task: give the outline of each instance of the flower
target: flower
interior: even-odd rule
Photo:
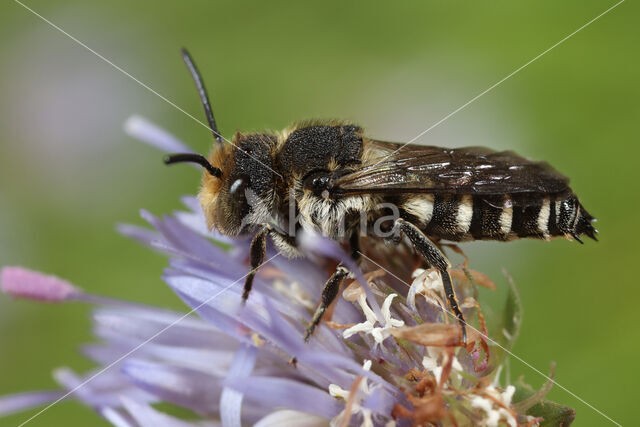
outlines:
[[[352,386],[352,389],[356,388],[353,393],[349,390],[346,390],[337,385],[333,384],[329,385],[329,392],[331,396],[342,399],[346,402],[351,401],[350,406],[347,404],[344,410],[337,416],[333,420],[335,424],[341,425],[348,421],[351,416],[359,413],[362,417],[362,425],[368,427],[373,427],[372,410],[361,406],[362,401],[366,398],[370,396],[372,391],[369,387],[367,380],[361,377],[357,379]],[[366,371],[370,371],[372,363],[371,360],[365,360],[362,368]],[[357,402],[352,402],[357,399]]]
[[[421,294],[431,301],[444,306],[441,300],[438,300],[437,292],[444,293],[444,288],[441,276],[437,269],[430,269],[426,270],[418,267],[412,274],[413,281],[407,295],[407,302],[410,307],[415,310],[415,298],[417,294]]]
[[[357,301],[365,315],[366,321],[357,324],[344,330],[343,337],[348,338],[359,332],[369,333],[374,338],[376,345],[381,345],[386,338],[390,336],[390,328],[399,327],[404,325],[404,321],[397,319],[393,319],[390,310],[391,303],[397,294],[391,294],[386,297],[384,301],[381,309],[383,317],[383,326],[379,327],[373,326],[379,321],[367,303],[365,294],[361,293],[358,297]]]
[[[0,398],[0,415],[73,398],[83,402],[116,426],[235,426],[254,424],[262,427],[286,424],[304,425],[402,425],[436,422],[482,423],[493,426],[502,421],[511,424],[538,422],[524,413],[544,397],[544,393],[526,399],[526,405],[515,410],[513,385],[501,388],[494,384],[502,360],[492,356],[483,334],[470,330],[468,347],[460,345],[459,330],[436,300],[442,297],[437,273],[398,266],[391,258],[370,253],[360,269],[334,242],[306,233],[299,242],[308,258],[288,260],[268,246],[266,261],[256,277],[250,298],[244,305],[241,296],[243,278],[247,275],[248,240],[229,238],[207,230],[199,204],[194,197],[184,197],[185,210],[159,217],[142,210],[142,216],[154,229],[128,225],[118,226],[120,232],[170,257],[163,279],[192,311],[184,313],[93,295],[63,280],[17,267],[5,267],[1,273],[2,290],[9,295],[43,301],[83,301],[97,305],[93,313],[94,332],[99,341],[81,347],[84,354],[98,366],[92,371],[79,375],[69,368],[60,368],[53,373],[62,390],[29,393]],[[354,273],[330,315],[316,330],[309,343],[303,342],[304,330],[313,313],[328,268],[341,262]],[[155,146],[172,149],[182,144],[174,137],[137,117],[128,122],[127,129]],[[475,302],[472,274],[459,273],[453,274],[460,299]],[[188,420],[161,411],[156,404],[163,401],[190,410],[194,415]],[[501,328],[515,338],[518,324],[515,313]],[[478,303],[464,305],[468,321],[481,314]],[[489,363],[478,363],[482,352]],[[414,275],[413,285],[403,281]]]
[[[508,409],[511,404],[511,400],[516,388],[512,385],[507,386],[503,392],[499,392],[491,385],[485,388],[484,392],[492,398],[476,395],[471,398],[471,407],[475,408],[479,408],[485,412],[488,416],[482,422],[489,427],[497,427],[500,421],[504,421],[510,426],[518,426],[516,414]]]

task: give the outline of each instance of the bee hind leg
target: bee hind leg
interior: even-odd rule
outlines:
[[[394,230],[393,240],[400,242],[401,232],[410,240],[415,248],[426,260],[431,265],[440,271],[442,277],[444,290],[450,306],[460,325],[462,333],[462,344],[466,345],[467,340],[466,325],[463,315],[459,307],[457,300],[448,271],[450,267],[450,263],[441,251],[420,229],[411,223],[399,217],[394,224]]]
[[[320,322],[327,309],[336,298],[342,282],[349,274],[349,270],[341,264],[337,266],[336,270],[325,284],[322,291],[321,300],[320,304],[316,310],[309,325],[306,330],[303,341],[308,342],[315,329]]]
[[[271,228],[268,224],[265,224],[254,237],[250,246],[250,259],[251,269],[245,279],[242,297],[242,301],[245,302],[248,298],[253,284],[253,280],[259,267],[263,264],[266,253],[266,238]]]

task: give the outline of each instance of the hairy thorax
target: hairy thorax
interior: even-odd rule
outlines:
[[[375,213],[376,203],[375,197],[371,195],[359,195],[335,199],[319,196],[306,191],[299,199],[297,203],[299,212],[297,220],[303,230],[319,233],[326,237],[340,241],[345,241],[352,233],[357,231],[359,227],[365,227]]]

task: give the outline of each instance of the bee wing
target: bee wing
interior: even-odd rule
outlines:
[[[535,162],[522,157],[510,151],[497,152],[483,147],[469,147],[452,149],[430,146],[405,146],[398,150],[399,144],[374,141],[369,141],[371,153],[375,153],[367,163],[359,169],[336,179],[333,183],[333,190],[338,194],[401,193],[481,194],[485,195],[515,193],[558,193],[568,188],[568,179],[545,162]]]

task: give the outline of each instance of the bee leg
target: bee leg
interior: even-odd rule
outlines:
[[[254,277],[259,267],[264,261],[266,250],[266,238],[271,228],[268,224],[265,224],[254,237],[250,246],[250,257],[251,269],[245,279],[245,281],[242,296],[243,303],[247,300],[252,287]]]
[[[351,252],[351,256],[353,260],[357,263],[359,262],[361,258],[360,245],[360,238],[359,233],[355,232],[353,233],[352,233],[350,237],[349,244]]]
[[[465,346],[467,340],[466,325],[463,314],[459,308],[448,270],[451,264],[440,250],[418,227],[399,217],[394,224],[394,236],[398,236],[402,232],[407,236],[417,250],[424,257],[428,263],[440,271],[442,277],[444,289],[449,303],[462,329],[462,342]]]
[[[320,322],[326,310],[335,299],[338,293],[341,284],[344,279],[349,273],[348,269],[341,264],[337,266],[336,270],[325,284],[322,291],[321,302],[316,310],[310,323],[306,330],[303,341],[308,342],[315,329]]]

